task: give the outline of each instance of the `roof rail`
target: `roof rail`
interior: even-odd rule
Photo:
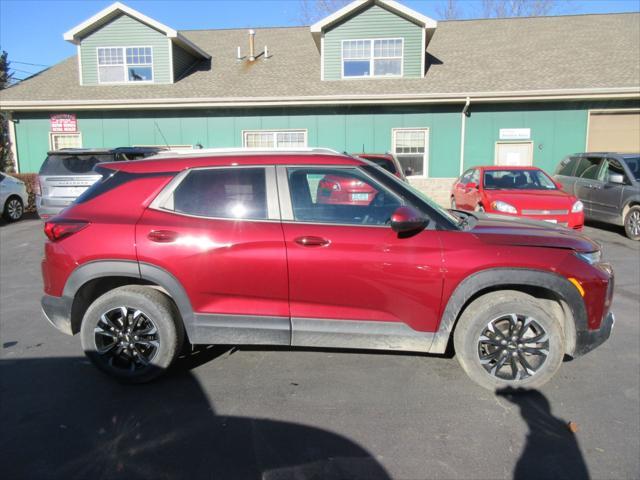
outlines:
[[[161,151],[147,159],[174,157],[195,157],[217,155],[254,155],[277,154],[287,153],[288,154],[301,154],[305,153],[312,154],[326,154],[343,156],[344,154],[332,149],[319,147],[276,148],[267,149],[255,148],[233,147],[235,148],[206,148],[200,149],[178,148]]]

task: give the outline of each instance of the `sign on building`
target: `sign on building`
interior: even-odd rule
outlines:
[[[72,133],[77,132],[77,119],[75,114],[51,114],[50,116],[51,132],[56,133]]]
[[[499,140],[527,140],[531,138],[531,128],[503,128],[499,130]]]

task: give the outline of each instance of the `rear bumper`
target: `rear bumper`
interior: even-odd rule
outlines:
[[[40,196],[36,196],[36,208],[38,215],[42,218],[46,219],[50,217],[54,216],[58,214],[65,208],[71,204],[76,198],[65,198],[61,199],[51,200],[45,197]]]
[[[610,337],[615,321],[614,313],[609,312],[605,317],[598,330],[594,330],[578,331],[576,334],[576,345],[573,357],[577,357],[585,354],[596,348],[605,342]]]
[[[73,335],[70,318],[71,318],[71,301],[65,297],[57,297],[48,295],[44,295],[41,300],[41,305],[43,313],[47,321],[52,324],[55,328],[68,335]]]

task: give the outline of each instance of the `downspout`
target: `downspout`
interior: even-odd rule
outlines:
[[[464,168],[464,150],[465,142],[466,122],[467,112],[471,102],[470,97],[466,97],[466,101],[462,110],[461,115],[461,137],[460,150],[459,171],[459,175],[462,175]]]

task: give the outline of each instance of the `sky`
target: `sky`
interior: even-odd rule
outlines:
[[[75,46],[63,40],[62,34],[114,2],[101,0],[0,0],[0,50],[7,50],[16,78],[23,78],[77,53]],[[255,28],[275,26],[291,26],[300,24],[301,0],[121,0],[127,5],[158,21],[178,30],[232,28]],[[611,13],[616,12],[640,11],[640,0],[570,0],[559,3],[553,14]],[[400,0],[403,4],[431,18],[439,19],[443,0]],[[477,17],[480,11],[480,0],[460,0],[459,4],[464,16]]]

